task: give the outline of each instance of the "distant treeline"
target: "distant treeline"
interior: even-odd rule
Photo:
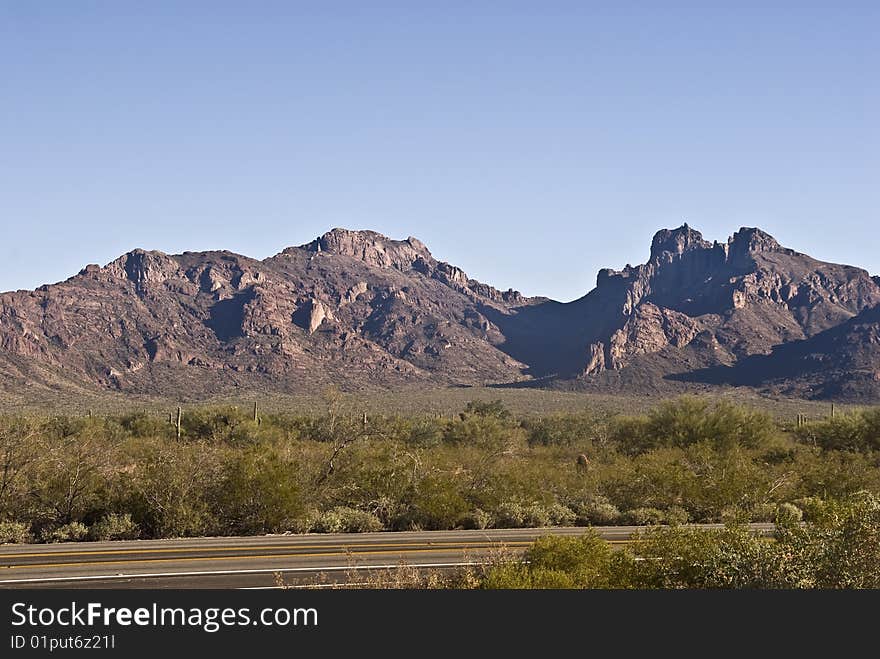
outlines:
[[[366,415],[350,407],[339,394],[328,394],[325,407],[310,415],[265,414],[238,408],[184,408],[178,432],[176,413],[73,417],[0,416],[0,542],[83,540],[303,532],[348,532],[389,530],[742,521],[773,521],[779,516],[809,520],[825,503],[863,491],[880,494],[880,410],[853,412],[820,421],[781,424],[763,412],[694,397],[666,401],[644,416],[626,417],[592,412],[518,419],[500,403],[472,402],[455,417]]]

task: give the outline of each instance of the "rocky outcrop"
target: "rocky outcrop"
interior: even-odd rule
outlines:
[[[137,249],[121,257],[107,266],[107,273],[114,277],[127,279],[135,284],[137,291],[142,292],[152,285],[161,284],[179,274],[179,266],[174,260],[164,253],[157,251],[145,251],[141,249]]]
[[[371,266],[381,268],[393,268],[405,272],[412,269],[415,262],[420,260],[432,266],[435,262],[425,245],[415,238],[410,237],[403,241],[392,240],[380,234],[370,231],[358,231],[336,228],[302,247],[310,252],[340,255],[358,259]]]
[[[310,298],[303,302],[293,315],[294,322],[310,334],[312,334],[317,331],[325,320],[332,320],[332,315],[324,303],[314,298]]]
[[[481,298],[504,305],[519,305],[534,302],[513,289],[502,292],[491,286],[469,278],[463,270],[446,262],[437,261],[423,243],[414,237],[409,237],[403,241],[392,240],[380,234],[370,231],[357,231],[335,228],[311,242],[296,248],[287,248],[282,254],[290,254],[297,250],[304,250],[314,255],[339,255],[359,260],[373,267],[394,269],[404,273],[418,273],[441,282],[453,289],[470,297]]]
[[[684,253],[695,249],[700,250],[710,249],[711,244],[704,240],[701,233],[690,228],[686,222],[678,229],[671,230],[665,229],[658,231],[653,238],[650,253],[651,259],[661,259],[668,255],[672,257],[679,257]]]
[[[573,304],[581,308],[580,314],[594,316],[594,328],[587,328],[587,346],[581,377],[628,367],[638,356],[685,349],[700,332],[709,332],[711,350],[700,349],[704,360],[711,361],[718,349],[743,357],[769,352],[776,344],[812,336],[849,319],[868,307],[880,303],[880,287],[863,269],[824,263],[783,247],[770,235],[756,228],[742,228],[723,244],[706,242],[700,233],[686,224],[676,229],[658,231],[653,240],[648,263],[635,267],[628,265],[622,271],[600,270],[595,291]]]

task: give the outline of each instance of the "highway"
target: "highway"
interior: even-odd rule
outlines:
[[[584,534],[585,527],[537,529],[374,533],[356,534],[319,534],[101,542],[0,546],[0,588],[269,588],[361,583],[373,572],[396,567],[403,562],[408,566],[444,570],[482,561],[501,548],[520,553],[536,538],[549,533],[568,536]],[[626,543],[643,527],[594,527],[601,537],[612,544]],[[752,524],[753,531],[764,533],[772,532],[773,524]],[[701,529],[721,525],[699,525]]]

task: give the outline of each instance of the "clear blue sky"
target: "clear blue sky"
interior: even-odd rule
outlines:
[[[172,252],[223,248],[262,258],[337,226],[373,229],[395,237],[418,236],[441,259],[453,262],[485,282],[569,301],[593,288],[597,269],[645,261],[654,230],[686,222],[721,241],[740,226],[761,226],[787,245],[826,260],[852,263],[880,273],[880,2],[669,3],[665,2],[177,2],[9,1],[0,5],[0,290],[32,287],[66,278],[90,262],[103,264],[136,246]]]

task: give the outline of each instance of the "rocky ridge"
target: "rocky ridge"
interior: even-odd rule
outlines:
[[[629,390],[728,384],[808,396],[859,399],[876,397],[880,279],[852,266],[825,263],[784,247],[761,229],[742,228],[724,243],[710,242],[689,225],[657,232],[645,264],[598,272],[596,289],[568,304],[497,289],[468,277],[460,268],[436,259],[418,239],[393,240],[372,231],[335,230],[262,261],[225,251],[173,254],[135,249],[103,267],[92,264],[62,283],[0,295],[0,387],[9,391],[78,388],[148,395],[198,398],[252,388],[294,392],[338,384],[346,388],[529,383],[603,389],[624,383]]]

